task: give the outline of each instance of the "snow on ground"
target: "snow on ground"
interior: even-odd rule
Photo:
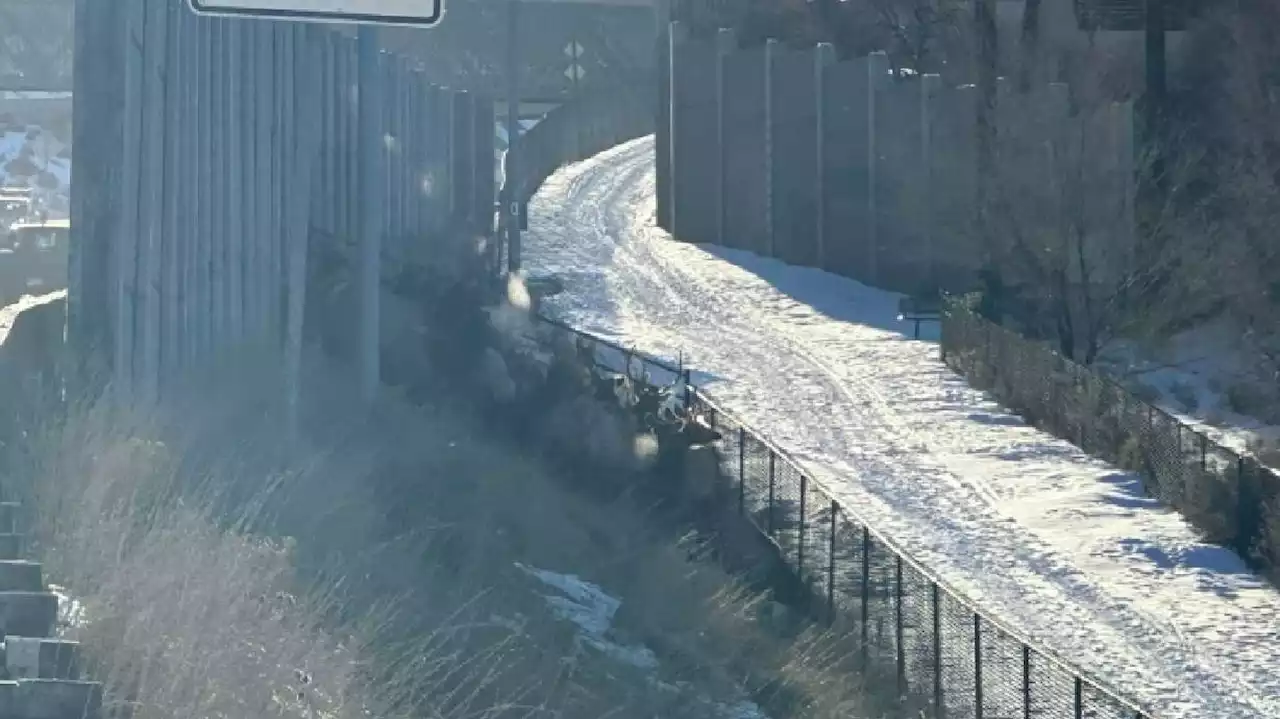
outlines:
[[[606,593],[599,587],[574,575],[558,573],[517,563],[519,569],[553,592],[542,595],[550,611],[560,620],[569,622],[578,628],[578,641],[614,661],[653,673],[649,680],[656,691],[679,693],[693,692],[697,695],[688,699],[706,706],[707,716],[717,719],[768,719],[761,708],[751,701],[743,700],[730,704],[715,701],[702,694],[698,694],[691,684],[682,681],[680,686],[669,684],[658,679],[656,674],[659,664],[656,655],[646,647],[622,643],[613,635],[613,618],[622,602]]]
[[[1113,374],[1147,388],[1154,403],[1219,444],[1241,454],[1256,454],[1255,449],[1280,447],[1280,426],[1240,412],[1231,399],[1233,393],[1247,399],[1270,397],[1268,393],[1259,393],[1256,388],[1272,379],[1261,377],[1258,368],[1247,361],[1240,328],[1219,319],[1173,336],[1159,346],[1138,346],[1132,343],[1118,343],[1100,358],[1100,364]]]
[[[1092,459],[1068,443],[1036,431],[968,386],[939,362],[936,342],[910,340],[896,317],[896,296],[812,269],[794,268],[744,252],[673,242],[654,226],[653,139],[645,137],[563,170],[548,180],[531,206],[526,262],[530,274],[555,273],[566,282],[566,292],[548,300],[549,311],[578,328],[672,360],[680,354],[709,393],[792,454],[851,511],[899,541],[919,559],[983,607],[1167,719],[1280,718],[1280,594],[1248,570],[1232,552],[1201,542],[1181,517],[1143,496],[1136,478]]]

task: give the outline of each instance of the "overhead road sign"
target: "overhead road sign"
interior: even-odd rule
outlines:
[[[441,21],[444,11],[443,0],[187,0],[193,11],[201,14],[312,22],[350,23],[420,27],[433,27]]]
[[[607,7],[624,7],[647,8],[655,8],[657,0],[521,0],[521,2],[528,3],[551,4],[582,5],[591,5]]]

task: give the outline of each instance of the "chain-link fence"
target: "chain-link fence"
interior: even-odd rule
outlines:
[[[1226,449],[1154,405],[1144,402],[1109,377],[1066,358],[1048,346],[1023,337],[980,316],[964,300],[949,301],[942,321],[942,346],[945,362],[979,388],[990,391],[998,400],[1039,427],[1068,440],[1085,451],[1140,474],[1147,492],[1182,513],[1212,541],[1232,548],[1257,567],[1280,567],[1280,476],[1254,459]]]
[[[855,638],[863,668],[895,681],[900,697],[927,717],[980,717],[1058,719],[1131,719],[1150,716],[1052,653],[1029,642],[946,586],[889,540],[847,511],[781,451],[696,389],[691,393],[694,411],[711,420],[723,438],[717,443],[723,474],[732,480],[737,511],[767,537],[803,587],[813,615]]]
[[[595,368],[626,375],[649,387],[678,387],[683,391],[692,392],[689,388],[689,372],[679,363],[672,363],[641,353],[636,350],[576,329],[569,325],[546,316],[539,316],[538,320],[544,325],[571,337],[585,350],[589,350],[589,355]]]
[[[1151,716],[1060,658],[1026,640],[945,585],[892,542],[842,507],[823,487],[809,478],[787,455],[690,384],[690,373],[684,365],[655,359],[549,319],[542,320],[588,346],[597,366],[658,386],[681,386],[688,410],[709,422],[720,436],[714,446],[731,491],[719,496],[767,539],[801,588],[811,616],[853,640],[856,664],[866,673],[894,683],[904,703],[924,717],[1024,719],[1140,719]]]

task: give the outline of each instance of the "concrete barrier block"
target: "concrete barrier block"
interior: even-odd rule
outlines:
[[[79,679],[79,643],[71,640],[44,638],[8,636],[5,642],[5,661],[9,679]]]
[[[16,712],[17,702],[17,681],[0,681],[0,717],[8,718],[17,716]]]
[[[0,591],[0,628],[6,636],[48,637],[53,634],[57,618],[58,600],[55,594],[45,592]]]
[[[43,583],[42,568],[41,563],[21,560],[0,560],[0,592],[16,591],[21,592],[42,592],[45,588]]]
[[[0,560],[15,560],[21,558],[23,546],[23,539],[22,535],[13,533],[0,533]]]
[[[100,683],[62,680],[29,679],[18,680],[14,694],[13,719],[102,719],[102,689]]]

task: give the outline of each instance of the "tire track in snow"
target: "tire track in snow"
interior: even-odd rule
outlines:
[[[693,246],[672,242],[652,226],[652,139],[632,142],[559,172],[546,183],[531,209],[530,270],[564,275],[568,291],[549,303],[563,320],[653,353],[673,356],[683,349],[691,366],[714,374],[709,391],[798,457],[811,475],[849,506],[908,547],[919,558],[994,613],[1114,685],[1139,689],[1139,698],[1169,717],[1252,717],[1280,715],[1274,700],[1203,660],[1168,625],[1114,597],[1058,551],[999,512],[992,487],[948,470],[946,457],[933,456],[932,445],[950,440],[925,436],[905,423],[864,367],[917,364],[925,345],[892,339],[893,334],[860,325],[832,322],[746,271]],[[934,361],[931,372],[948,372]]]

